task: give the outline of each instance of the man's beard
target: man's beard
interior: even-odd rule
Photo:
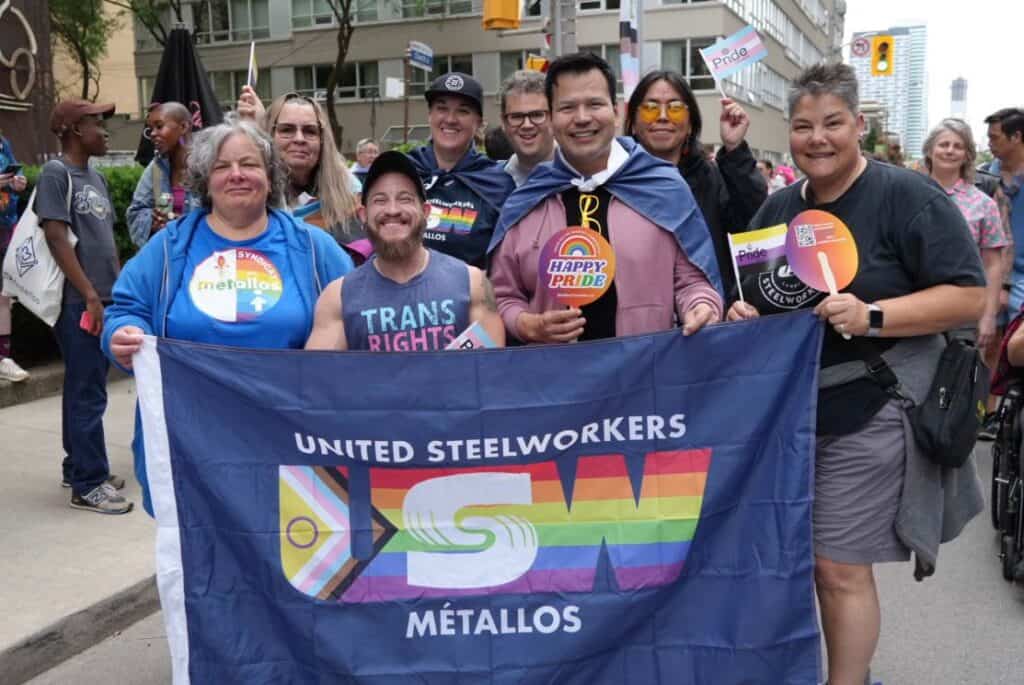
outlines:
[[[383,240],[374,228],[367,224],[367,234],[377,256],[385,261],[396,262],[406,260],[416,253],[422,242],[426,226],[424,219],[412,234],[398,242]]]

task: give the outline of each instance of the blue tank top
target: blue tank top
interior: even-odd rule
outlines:
[[[399,284],[381,275],[375,267],[376,257],[345,276],[342,285],[342,315],[348,349],[391,352],[442,350],[469,325],[470,293],[469,270],[463,261],[429,249],[429,261],[425,270],[407,283]]]

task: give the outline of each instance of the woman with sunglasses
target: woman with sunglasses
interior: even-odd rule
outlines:
[[[675,165],[690,187],[711,233],[727,302],[736,300],[736,287],[726,232],[743,230],[767,196],[767,185],[756,167],[756,162],[744,138],[749,127],[749,117],[739,105],[727,98],[722,99],[720,129],[722,145],[713,164],[704,157],[700,140],[702,118],[696,99],[687,83],[679,73],[669,70],[655,70],[641,78],[627,104],[623,134],[632,136],[651,154]]]
[[[141,247],[170,221],[200,207],[201,199],[186,187],[187,161],[191,139],[191,115],[185,106],[177,102],[166,102],[150,105],[145,134],[152,142],[156,155],[144,171],[136,188],[126,214],[130,237],[135,245]]]
[[[327,230],[358,264],[362,263],[372,251],[362,224],[357,215],[361,183],[348,169],[337,149],[325,112],[312,98],[295,92],[287,93],[275,99],[266,111],[254,90],[247,85],[243,87],[237,108],[239,115],[260,122],[270,135],[288,171],[286,194],[287,206],[297,218]]]

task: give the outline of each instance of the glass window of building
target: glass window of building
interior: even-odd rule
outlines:
[[[350,62],[343,65],[334,96],[339,99],[371,98],[379,96],[379,71],[377,62]],[[321,102],[325,100],[327,86],[333,66],[328,64],[298,66],[294,68],[294,81],[296,92],[312,97]]]
[[[409,85],[409,91],[411,95],[424,93],[429,83],[441,75],[453,71],[461,72],[473,76],[472,54],[464,54],[466,55],[435,56],[433,69],[430,73],[417,69],[412,69],[411,79]]]
[[[196,29],[195,38],[196,42],[201,44],[206,43],[232,41],[244,41],[269,38],[269,0],[208,0],[193,5]]]
[[[620,0],[581,0],[578,6],[581,11],[593,11],[616,10],[620,9]]]
[[[402,18],[430,17],[450,15],[467,14],[473,11],[472,0],[401,0]]]
[[[220,71],[210,72],[210,80],[216,97],[221,106],[225,111],[234,110],[242,87],[247,83],[248,70],[235,70],[233,71]],[[272,100],[272,91],[269,72],[263,74],[256,87],[257,94],[265,104]]]
[[[603,58],[610,66],[616,78],[616,91],[619,95],[623,93],[623,84],[621,74],[621,70],[620,49],[618,44],[605,44],[607,45],[585,46],[580,46],[578,50],[589,52]]]
[[[499,59],[500,63],[500,81],[503,82],[516,71],[523,69],[525,62],[525,51],[507,51],[500,53]]]
[[[299,28],[333,24],[334,17],[329,0],[292,0],[292,28]]]
[[[715,90],[715,82],[698,50],[708,47],[717,40],[712,37],[707,38],[694,38],[681,41],[662,42],[662,62],[663,68],[676,70],[683,74],[692,89],[696,91],[703,90]]]

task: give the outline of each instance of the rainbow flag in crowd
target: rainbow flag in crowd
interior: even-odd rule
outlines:
[[[699,50],[713,77],[718,81],[765,58],[768,53],[759,35],[752,26],[748,26],[706,48]]]
[[[370,685],[475,683],[662,684],[818,683],[820,644],[813,593],[811,527],[815,392],[822,326],[809,311],[707,329],[689,338],[676,331],[575,345],[403,354],[242,350],[148,338],[134,362],[144,423],[148,473],[157,521],[157,575],[176,684],[357,682]]]

